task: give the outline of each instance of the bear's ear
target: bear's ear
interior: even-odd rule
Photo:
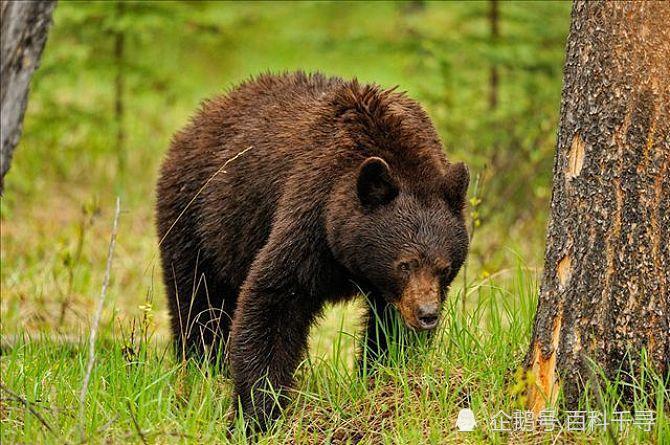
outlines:
[[[390,202],[398,195],[398,189],[391,175],[389,166],[384,160],[378,157],[370,157],[365,160],[358,169],[357,190],[358,198],[364,207],[370,209]]]
[[[447,172],[445,176],[444,189],[444,195],[447,201],[455,210],[459,212],[463,209],[465,202],[470,177],[468,168],[463,162],[453,164],[449,164],[447,168]]]

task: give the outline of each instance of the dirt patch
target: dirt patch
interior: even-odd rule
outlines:
[[[296,409],[292,416],[296,419],[289,427],[286,443],[317,444],[327,443],[338,444],[356,444],[362,441],[373,444],[384,443],[384,433],[407,427],[401,424],[412,407],[419,407],[433,411],[429,405],[435,404],[434,412],[439,410],[439,398],[436,388],[457,387],[461,379],[461,374],[452,372],[448,375],[438,371],[434,375],[444,375],[448,381],[438,385],[429,383],[424,374],[411,372],[404,377],[402,382],[384,378],[370,378],[367,384],[367,390],[360,398],[347,401],[339,406],[335,406],[326,400],[309,402]],[[422,436],[427,440],[430,432],[430,426],[427,418],[421,422]]]

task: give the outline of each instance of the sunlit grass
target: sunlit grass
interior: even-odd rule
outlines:
[[[260,443],[442,443],[458,442],[473,443],[552,443],[596,443],[609,440],[607,429],[581,433],[559,430],[549,433],[491,432],[490,420],[499,410],[509,413],[522,408],[517,373],[528,344],[537,286],[536,276],[520,268],[497,280],[485,280],[468,287],[468,312],[462,315],[459,300],[461,289],[454,290],[445,308],[443,321],[432,343],[420,335],[400,342],[404,347],[391,347],[389,360],[375,369],[359,373],[352,360],[359,340],[355,304],[333,308],[312,332],[310,356],[300,365],[294,399],[275,426],[267,434],[256,438]],[[104,327],[96,349],[96,362],[88,391],[83,419],[78,418],[78,398],[86,364],[87,348],[84,335],[79,342],[44,334],[28,341],[15,337],[14,344],[2,351],[2,384],[14,394],[2,393],[2,443],[32,442],[57,443],[86,441],[119,443],[238,442],[247,440],[244,427],[230,429],[231,387],[229,378],[207,366],[177,362],[165,339],[157,337],[149,314],[145,313],[134,322],[134,333],[125,322],[110,322]],[[637,395],[632,409],[653,411],[656,419],[650,433],[630,424],[623,431],[614,430],[618,441],[625,443],[665,443],[670,430],[667,414],[668,391],[661,379],[648,373],[635,382]],[[610,413],[617,408],[622,382],[604,382],[600,397],[585,398],[585,409]],[[454,425],[459,409],[470,406],[479,422],[474,432],[459,432]],[[24,397],[29,406],[42,416],[48,428],[13,395]]]

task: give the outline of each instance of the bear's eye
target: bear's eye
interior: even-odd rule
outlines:
[[[446,263],[448,264],[442,264],[439,266],[437,271],[440,277],[446,278],[452,273],[451,264]]]
[[[401,262],[398,266],[399,270],[402,272],[409,272],[411,269],[411,264],[408,262]]]
[[[397,268],[403,273],[407,273],[412,271],[418,269],[419,265],[419,261],[415,259],[409,259],[411,260],[406,260],[399,263],[398,262]]]

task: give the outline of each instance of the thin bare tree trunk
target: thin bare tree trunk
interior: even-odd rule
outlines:
[[[403,7],[404,12],[411,14],[421,12],[426,10],[426,4],[425,0],[412,0],[404,2]]]
[[[40,58],[45,44],[55,2],[51,0],[43,1],[2,1],[0,5],[1,37],[0,88],[1,103],[0,172],[0,193],[2,193],[5,175],[9,169],[13,152],[21,136],[23,118],[27,104],[28,90],[31,77],[39,65]]]
[[[529,404],[536,414],[549,402],[555,402],[559,387],[563,389],[567,406],[575,406],[585,382],[589,380],[589,358],[599,365],[610,379],[637,361],[643,348],[647,350],[649,362],[662,375],[667,375],[670,355],[670,65],[670,2],[588,2],[578,1],[573,6],[571,27],[567,47],[550,221],[547,238],[544,273],[527,365],[536,376],[536,385],[530,388]]]
[[[495,45],[498,41],[500,33],[499,30],[499,4],[498,0],[489,0],[489,19],[491,44]],[[490,85],[489,94],[489,107],[492,111],[497,108],[498,100],[498,91],[499,77],[498,66],[496,62],[491,62],[489,81]]]
[[[125,81],[124,75],[125,75],[124,57],[125,49],[125,32],[120,29],[115,31],[114,40],[114,58],[116,67],[115,86],[115,113],[114,111],[116,126],[116,142],[117,162],[120,170],[125,169],[126,160],[125,145],[126,133],[125,135],[124,120],[125,108],[124,103]],[[117,0],[116,5],[116,20],[121,21],[123,17],[125,8],[123,1]]]

